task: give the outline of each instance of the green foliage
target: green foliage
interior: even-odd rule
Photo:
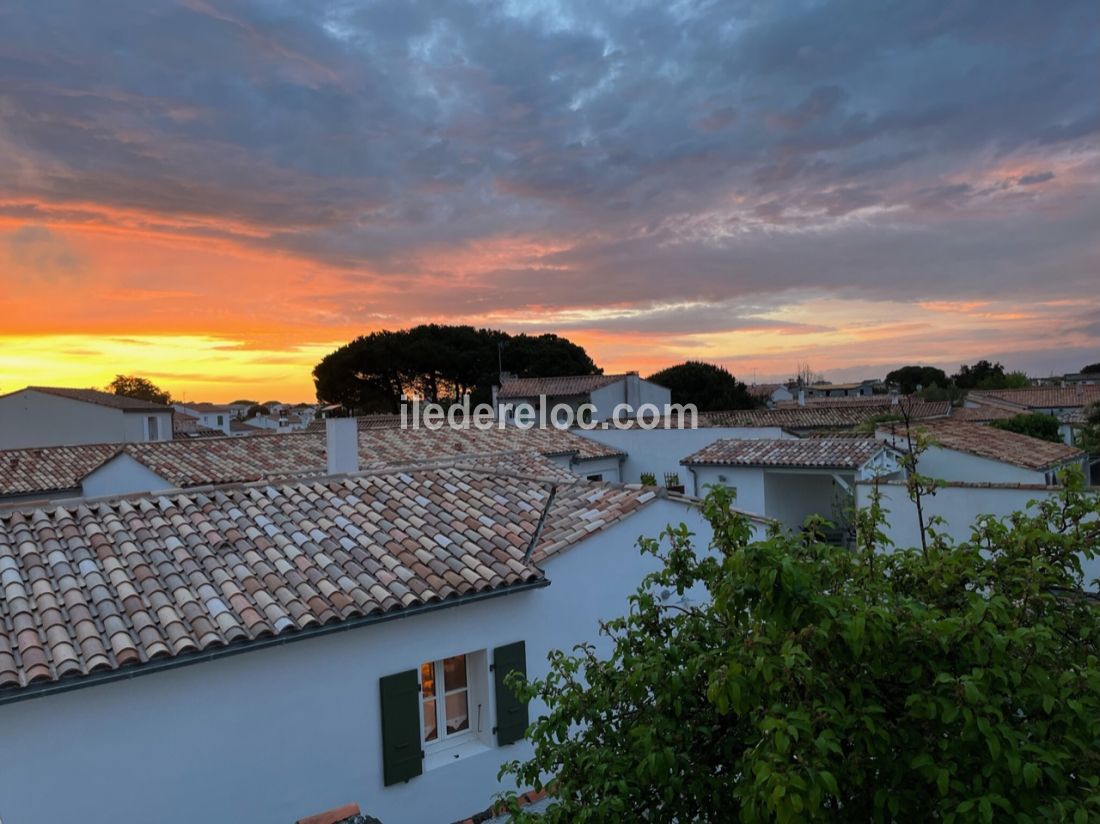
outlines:
[[[949,381],[945,386],[934,384],[919,391],[915,394],[922,400],[933,402],[937,402],[948,401],[954,404],[961,398],[964,393],[957,386],[954,382]]]
[[[1059,421],[1051,415],[1040,413],[1024,413],[1008,419],[994,421],[990,423],[993,427],[1022,434],[1052,442],[1059,443],[1063,440],[1059,430]]]
[[[137,376],[118,374],[112,382],[106,387],[106,391],[118,395],[166,405],[171,404],[172,400],[169,392],[162,390],[150,380]]]
[[[730,490],[715,488],[702,505],[715,534],[710,552],[696,552],[686,526],[673,527],[640,545],[663,562],[632,597],[629,615],[605,624],[604,655],[590,644],[551,654],[549,675],[518,688],[547,706],[527,731],[535,754],[503,768],[522,787],[550,785],[554,801],[541,817],[514,809],[514,820],[523,822],[714,821],[1087,821],[1100,819],[1100,665],[1097,658],[1100,612],[1089,599],[1073,594],[1082,585],[1079,554],[1091,558],[1100,542],[1099,506],[1074,476],[1062,496],[1003,521],[982,517],[968,542],[953,547],[936,538],[927,549],[883,553],[883,511],[877,497],[856,517],[857,550],[849,551],[788,533],[753,542],[748,521],[732,510]]]
[[[1100,455],[1100,402],[1096,402],[1085,409],[1085,424],[1077,430],[1076,443],[1079,448],[1092,455]]]
[[[434,402],[456,401],[468,392],[474,404],[490,401],[492,385],[499,379],[499,365],[521,378],[601,373],[582,347],[556,335],[510,335],[500,331],[463,326],[451,326],[431,324],[400,331],[379,331],[356,339],[326,356],[312,371],[318,400],[323,403],[338,403],[360,412],[399,412],[402,393]]]
[[[644,486],[656,486],[657,482],[655,473],[649,472],[642,472],[640,475],[640,483]]]
[[[987,388],[996,388],[1009,389],[1026,388],[1031,386],[1031,380],[1024,371],[1014,371],[1006,374],[998,387],[984,387]]]
[[[1081,374],[1095,374],[1100,373],[1100,362],[1086,365],[1080,371]]]
[[[964,390],[973,389],[1000,389],[1023,388],[1030,386],[1030,380],[1024,372],[1018,371],[1006,373],[1004,366],[1000,363],[992,363],[987,360],[980,360],[972,365],[962,365],[959,371],[951,378],[957,387]]]
[[[694,404],[699,411],[719,411],[754,408],[757,404],[744,383],[737,380],[726,368],[698,361],[688,361],[660,371],[648,377],[649,381],[668,388],[675,403]]]
[[[948,379],[946,373],[941,369],[929,366],[910,365],[889,372],[884,379],[887,384],[896,385],[901,393],[906,395],[914,393],[920,388],[927,388],[932,386],[947,387]]]
[[[246,419],[255,417],[259,415],[266,416],[270,414],[270,409],[262,404],[253,404],[247,411],[245,415]]]
[[[960,389],[993,388],[987,384],[1003,379],[1005,374],[1004,368],[1001,363],[993,363],[983,359],[972,365],[962,365],[959,370],[951,379]]]

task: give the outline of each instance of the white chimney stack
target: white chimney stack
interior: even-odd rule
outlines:
[[[359,466],[357,420],[351,416],[346,418],[329,418],[325,419],[326,433],[327,474],[332,475],[358,472]]]
[[[632,412],[636,414],[641,404],[641,397],[640,377],[637,371],[627,372],[625,378],[625,402],[630,408]]]
[[[798,404],[801,406],[805,406],[805,400],[806,402],[805,394],[805,390],[800,386],[798,393]]]

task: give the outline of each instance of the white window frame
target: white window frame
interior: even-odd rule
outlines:
[[[435,689],[433,696],[425,695],[421,668],[417,668],[418,680],[420,684],[420,708],[419,717],[421,729],[421,744],[426,751],[450,747],[475,738],[477,734],[474,724],[470,666],[471,653],[458,653],[443,659],[437,659],[421,664],[432,664]],[[467,724],[465,729],[448,734],[446,720],[446,696],[465,692],[467,701]],[[466,683],[464,687],[447,691],[445,687],[444,660],[463,656],[465,669]],[[430,741],[426,739],[426,729],[424,723],[424,704],[429,701],[435,701],[436,738]]]
[[[146,425],[147,434],[146,435],[146,440],[151,441],[160,439],[159,428],[159,420],[157,416],[147,416]]]

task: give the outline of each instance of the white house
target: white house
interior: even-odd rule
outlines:
[[[818,383],[806,384],[802,387],[807,397],[818,398],[860,397],[873,395],[875,386],[880,382],[873,379],[869,379],[858,382],[841,384],[824,382]]]
[[[706,547],[709,529],[689,500],[644,489],[576,481],[555,486],[517,476],[454,468],[244,486],[58,508],[0,512],[0,579],[8,621],[0,624],[0,820],[14,824],[156,820],[164,824],[292,822],[307,814],[353,802],[387,824],[453,821],[485,808],[500,788],[496,774],[502,762],[530,755],[522,730],[540,708],[521,705],[503,682],[513,669],[543,676],[548,652],[588,640],[607,650],[598,622],[625,612],[629,595],[655,562],[634,547],[638,535],[655,535],[668,523],[686,522]]]
[[[516,410],[521,406],[529,407],[537,415],[558,405],[566,405],[576,412],[583,404],[591,404],[595,409],[590,419],[597,421],[610,420],[617,407],[623,407],[623,417],[633,417],[643,406],[651,405],[658,415],[663,415],[672,401],[670,390],[640,378],[636,371],[624,374],[568,376],[548,378],[516,378],[504,373],[500,387],[494,387],[493,402],[496,417],[511,421],[515,420]]]
[[[723,485],[733,489],[738,508],[772,519],[789,529],[799,529],[809,515],[819,515],[844,529],[855,501],[855,482],[872,477],[899,478],[904,474],[898,462],[898,451],[871,437],[826,437],[799,439],[719,440],[681,460],[689,476],[688,491],[701,496],[711,486]]]
[[[1083,467],[1085,455],[1077,448],[973,423],[942,421],[923,424],[918,431],[929,440],[929,446],[918,458],[917,471],[922,475],[940,480],[944,484],[933,493],[922,497],[922,509],[925,520],[935,517],[944,521],[935,528],[958,543],[969,539],[973,526],[980,516],[989,515],[1000,518],[1028,509],[1031,501],[1042,500],[1060,494],[1059,473],[1071,467]],[[896,548],[920,546],[920,527],[915,504],[904,485],[891,481],[884,482],[857,481],[856,501],[860,507],[867,507],[876,488],[888,513],[884,531]],[[881,428],[877,436],[904,449],[907,444],[904,430]],[[1087,563],[1086,578],[1090,581],[1100,575],[1100,561]]]
[[[923,475],[946,481],[973,483],[1057,484],[1057,473],[1071,466],[1086,470],[1086,456],[1080,449],[1061,443],[1054,443],[1013,432],[973,423],[947,420],[926,422],[914,429],[928,440],[928,449],[919,457],[918,472]],[[907,448],[907,434],[901,425],[885,425],[878,430],[877,437],[900,448]]]
[[[178,403],[173,406],[178,414],[184,414],[197,419],[199,425],[207,428],[219,430],[226,435],[232,435],[231,422],[238,417],[235,406],[228,404],[196,403]]]
[[[795,396],[787,385],[774,383],[770,384],[754,384],[748,387],[748,391],[750,395],[769,406],[779,403],[793,401]]]
[[[652,475],[661,483],[666,476],[677,474],[690,492],[694,492],[684,479],[685,472],[680,460],[685,456],[694,453],[719,440],[734,439],[794,439],[798,437],[779,426],[734,426],[710,425],[706,418],[701,418],[697,428],[668,428],[644,429],[638,426],[619,427],[608,425],[592,429],[573,429],[574,433],[623,454],[620,480],[627,483],[640,483],[644,472]]]
[[[172,408],[164,405],[90,389],[31,386],[0,397],[0,449],[108,443],[128,443],[171,440],[173,436]]]

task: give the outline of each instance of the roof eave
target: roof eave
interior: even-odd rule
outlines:
[[[550,585],[550,581],[539,569],[540,577],[510,585],[471,593],[453,598],[361,617],[273,636],[236,643],[210,650],[156,659],[132,666],[33,685],[9,691],[0,691],[0,706],[40,697],[137,677],[244,653],[257,651],[315,637],[358,628],[521,592],[539,589]]]

